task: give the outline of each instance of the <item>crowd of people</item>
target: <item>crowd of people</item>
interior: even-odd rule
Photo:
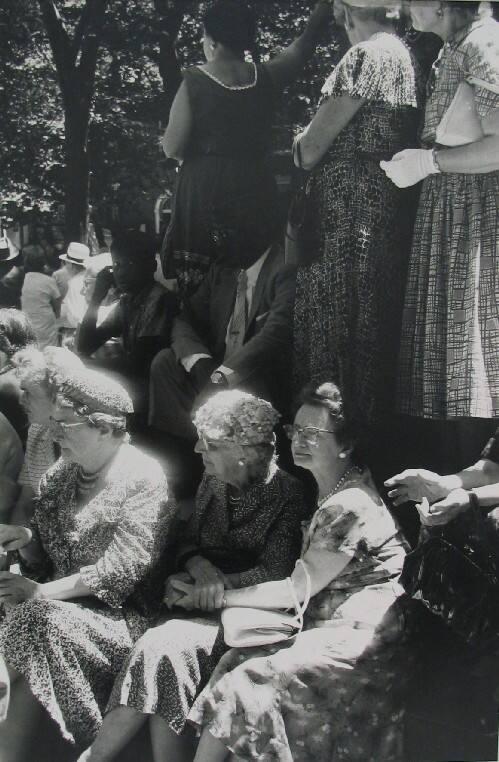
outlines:
[[[0,598],[0,760],[26,762],[50,725],[56,728],[68,760],[108,762],[148,735],[153,760],[216,762],[220,760],[405,761],[405,719],[411,676],[424,665],[423,633],[441,632],[466,653],[496,661],[499,626],[499,536],[495,509],[499,504],[499,429],[494,433],[499,395],[499,303],[497,296],[499,213],[499,28],[488,3],[420,0],[409,3],[414,31],[439,37],[442,45],[429,74],[398,22],[398,3],[375,0],[320,0],[297,40],[266,62],[259,62],[255,16],[240,0],[216,0],[203,13],[204,64],[187,69],[172,108],[162,147],[180,166],[172,218],[162,245],[141,230],[117,229],[98,255],[81,242],[69,242],[56,265],[39,243],[19,254],[4,234],[0,241]],[[293,160],[305,177],[293,254],[286,241],[269,156],[271,128],[278,99],[311,57],[330,17],[345,30],[350,46],[325,82],[315,116],[293,142]],[[265,615],[297,610],[292,624],[263,627]],[[405,527],[411,509],[419,522]]]

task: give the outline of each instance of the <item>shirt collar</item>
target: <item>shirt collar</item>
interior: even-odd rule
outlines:
[[[255,287],[258,278],[264,263],[268,257],[271,247],[269,247],[259,259],[250,267],[246,270],[247,280],[248,287]]]

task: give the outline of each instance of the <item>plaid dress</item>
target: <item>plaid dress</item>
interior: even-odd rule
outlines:
[[[499,415],[499,303],[497,298],[499,273],[499,210],[499,171],[480,174],[448,174],[434,175],[424,180],[417,217],[406,292],[399,367],[398,408],[401,413],[431,418],[490,417]],[[499,24],[492,19],[483,19],[472,24],[444,45],[429,82],[434,88],[428,98],[422,140],[425,146],[434,145],[436,129],[451,103],[458,86],[468,73],[499,86]],[[475,98],[478,114],[482,118],[499,106],[499,95],[475,86]]]

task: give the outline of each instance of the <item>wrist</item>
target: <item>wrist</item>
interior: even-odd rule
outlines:
[[[457,474],[452,474],[441,477],[439,485],[441,493],[441,497],[447,497],[451,491],[461,488],[463,486],[461,480]]]
[[[442,171],[441,166],[439,160],[438,151],[436,147],[431,148],[431,159],[432,169],[431,174],[440,174]]]
[[[211,382],[216,385],[220,386],[222,388],[227,388],[229,385],[228,380],[225,374],[220,370],[215,370],[212,374],[210,378]]]

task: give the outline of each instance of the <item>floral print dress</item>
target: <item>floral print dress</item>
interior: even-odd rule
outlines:
[[[27,682],[32,693],[59,727],[64,738],[73,743],[89,745],[98,730],[113,681],[135,640],[147,627],[154,609],[154,572],[165,543],[173,507],[167,500],[167,484],[161,468],[155,461],[128,444],[123,444],[103,477],[103,486],[85,502],[77,500],[78,465],[58,461],[43,478],[32,521],[33,539],[40,551],[40,561],[35,564],[21,563],[21,571],[28,577],[42,583],[79,573],[93,595],[69,601],[32,599],[8,609],[0,630],[0,652],[9,666],[19,672]]]
[[[344,571],[310,601],[304,631],[289,645],[247,649],[233,649],[223,656],[209,682],[190,711],[189,720],[222,741],[239,759],[284,762],[334,762],[348,760],[385,762],[402,759],[402,712],[395,686],[395,676],[403,629],[403,611],[397,600],[402,591],[396,581],[403,563],[405,548],[394,522],[375,489],[368,470],[352,476],[342,489],[317,510],[306,532],[302,556],[309,550],[355,553]]]

